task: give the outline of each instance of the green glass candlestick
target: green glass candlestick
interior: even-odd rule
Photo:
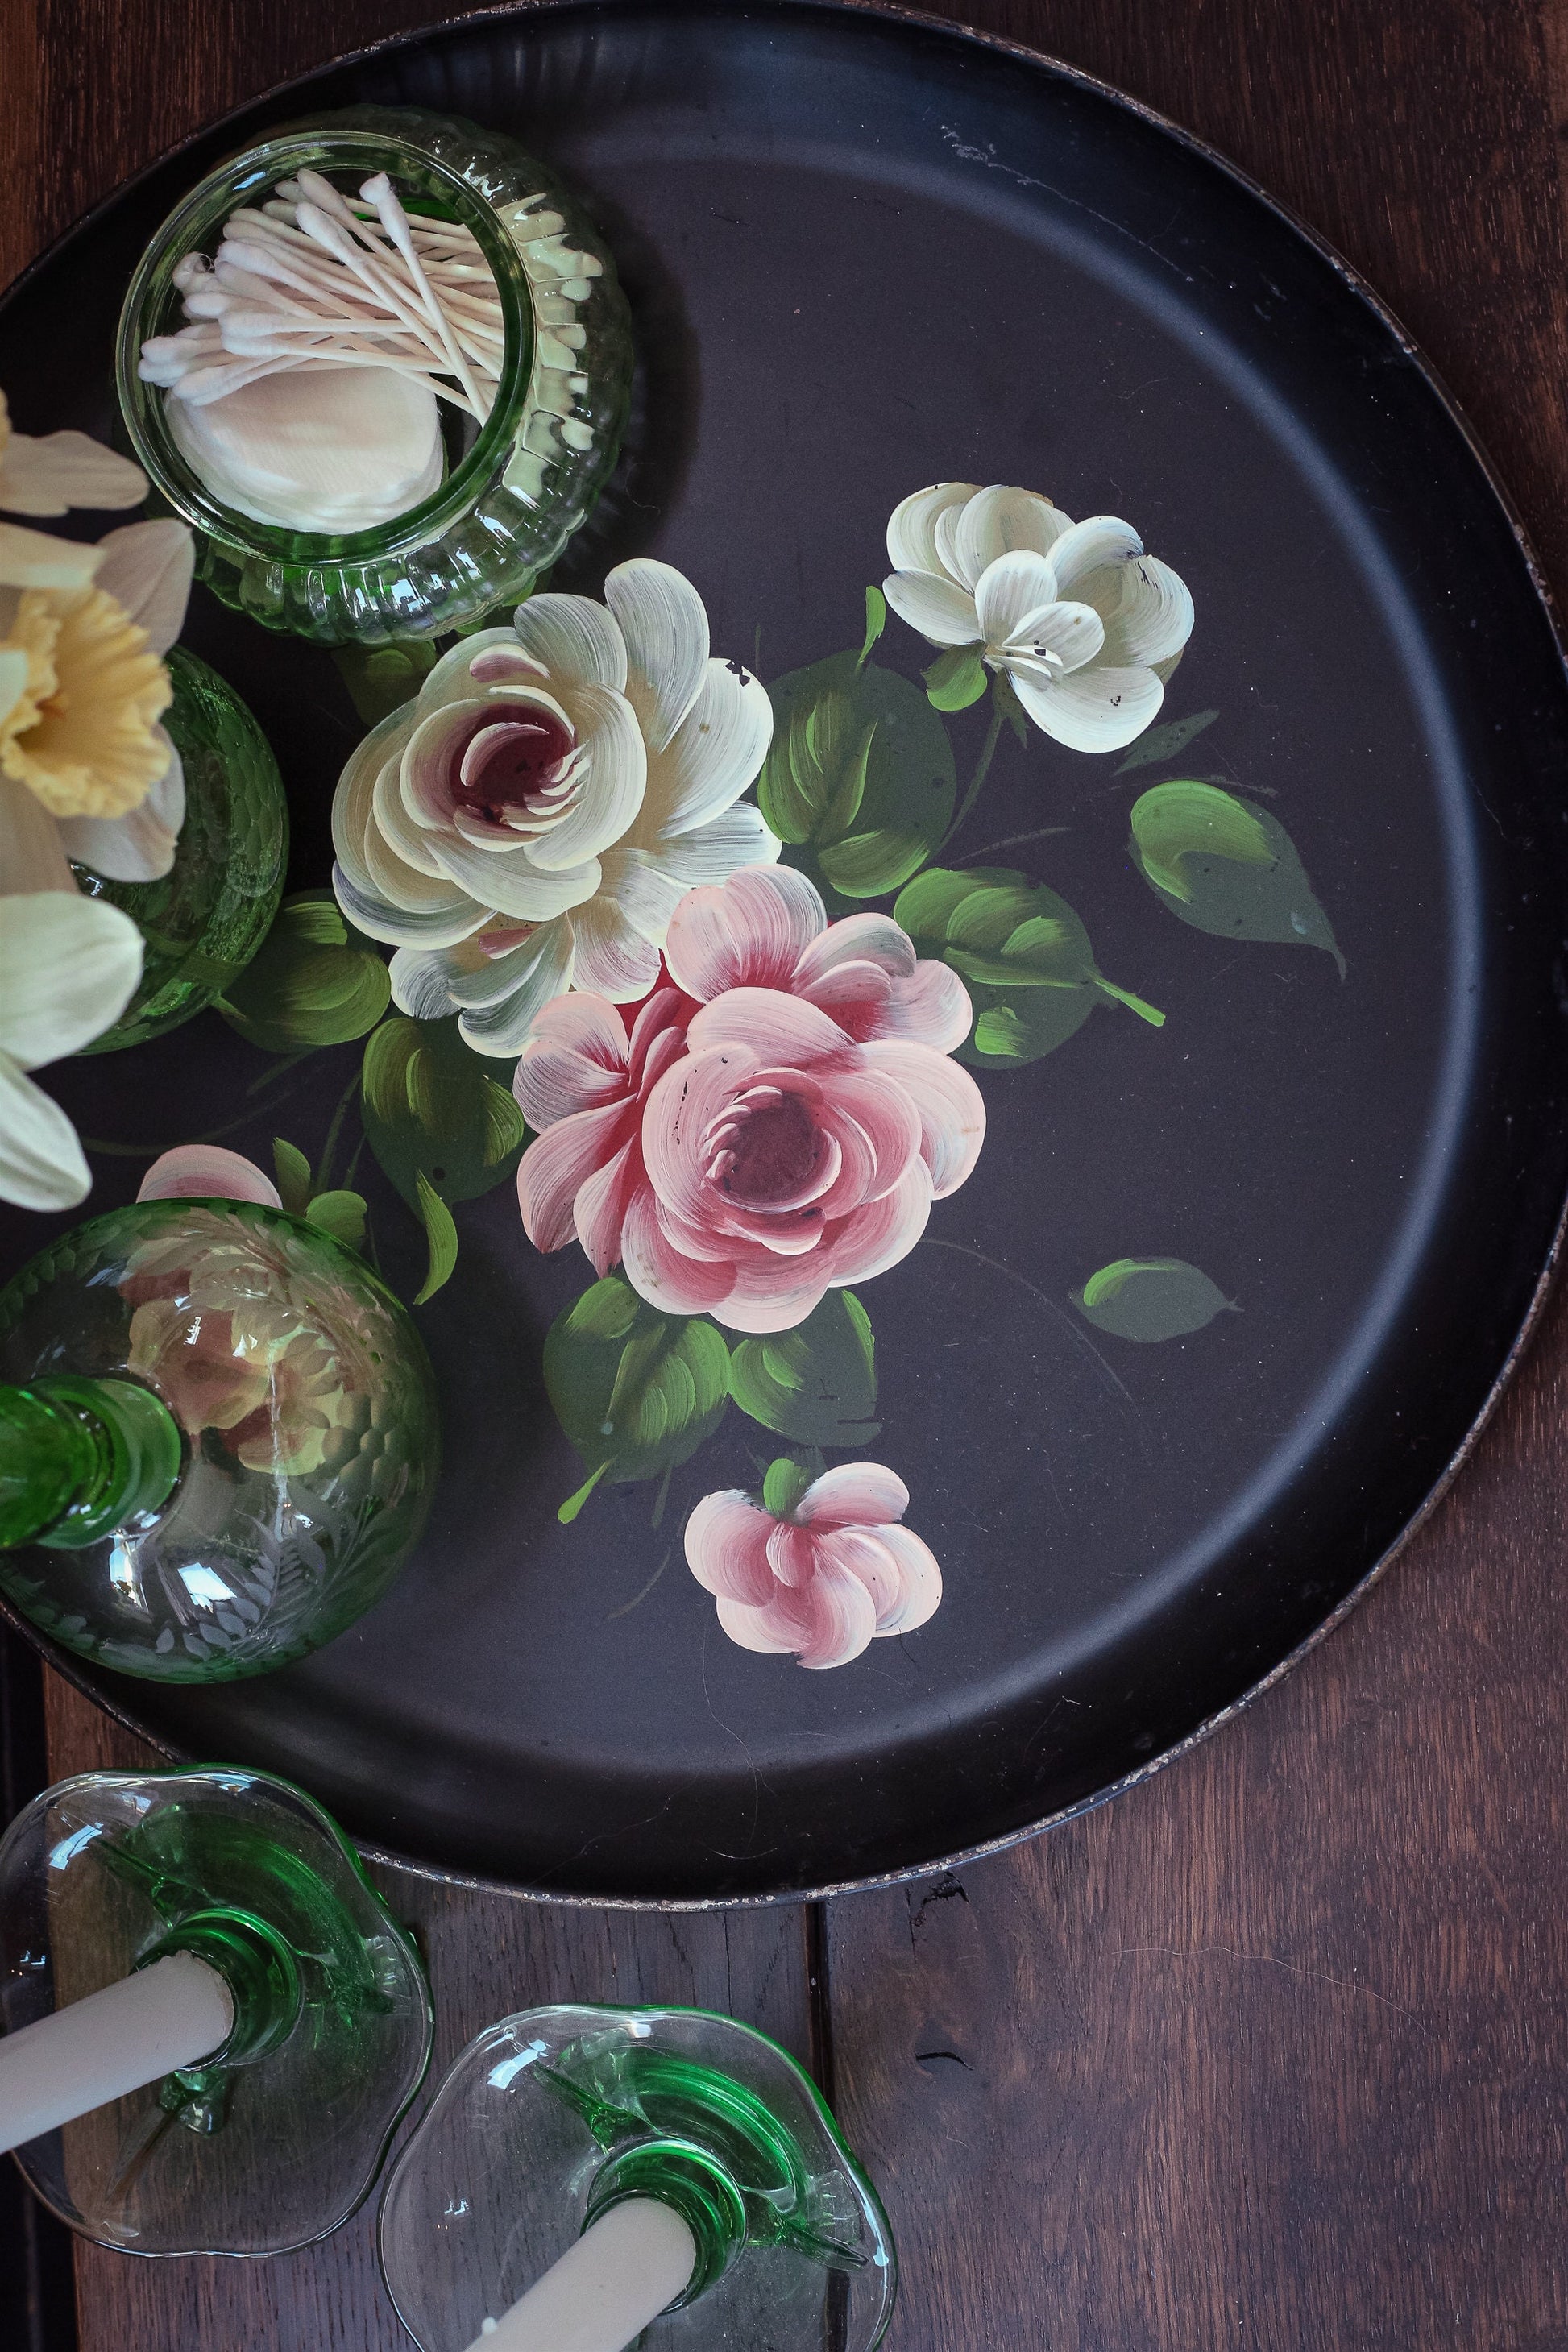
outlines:
[[[23,1811],[0,1843],[0,2147],[13,2146],[30,2186],[68,2223],[100,2242],[144,2252],[276,2252],[324,2236],[361,2202],[429,2060],[431,2008],[419,1960],[328,1815],[299,1790],[267,1775],[206,1768],[156,1775],[89,1774],[58,1784]]]
[[[545,2352],[565,2341],[577,2352],[618,2352],[634,2341],[692,2352],[871,2352],[889,2325],[897,2279],[892,2244],[880,2205],[810,2080],[784,2052],[754,2030],[702,2011],[550,2007],[521,2012],[482,2033],[458,2060],[389,2178],[380,2217],[382,2264],[400,2315],[424,2352]]]
[[[437,1412],[429,1360],[404,1307],[354,1255],[307,1223],[247,1202],[180,1199],[142,1202],[79,1227],[31,1262],[0,1295],[0,1591],[41,1629],[77,1653],[120,1671],[168,1681],[215,1681],[269,1671],[331,1639],[383,1595],[423,1527],[439,1464]]]
[[[224,680],[196,657],[176,646],[165,657],[175,693],[163,722],[180,754],[185,787],[185,814],[170,874],[153,882],[108,881],[79,863],[74,870],[84,895],[104,898],[132,916],[143,934],[144,961],[142,984],[120,1020],[85,1050],[100,1054],[141,1043],[184,1023],[207,1005],[246,967],[266,938],[279,903],[289,851],[288,809],[276,761],[253,715]]]

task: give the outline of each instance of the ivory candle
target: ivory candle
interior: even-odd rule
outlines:
[[[214,2053],[227,2039],[234,2023],[233,1998],[222,1974],[193,1953],[176,1952],[0,2039],[0,2154]]]
[[[697,2261],[696,2243],[689,2225],[672,2208],[655,2199],[637,2198],[613,2206],[499,2321],[488,2318],[468,2352],[623,2352],[688,2285]]]

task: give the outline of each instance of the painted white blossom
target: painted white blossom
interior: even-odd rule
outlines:
[[[668,920],[687,890],[778,857],[780,845],[754,806],[739,803],[767,752],[773,719],[766,689],[738,663],[710,658],[707,614],[694,586],[668,564],[637,558],[608,574],[605,603],[547,592],[521,605],[511,628],[479,632],[440,659],[416,698],[375,727],[346,764],[333,803],[334,888],[344,915],[363,932],[396,947],[391,968],[395,1002],[419,1019],[460,1013],[462,1034],[479,1052],[515,1058],[540,1008],[573,987],[620,1003],[638,1002],[655,984]]]
[[[91,1178],[73,1126],[65,1112],[26,1074],[84,1047],[119,1017],[138,986],[142,966],[142,937],[131,918],[104,900],[86,898],[72,887],[0,896],[0,1198],[32,1210],[69,1209],[87,1196]]]
[[[1104,515],[1076,523],[1043,496],[1005,486],[940,483],[903,499],[889,521],[888,549],[894,570],[883,585],[889,606],[931,643],[943,648],[973,646],[988,667],[1007,675],[1029,719],[1068,748],[1098,753],[1122,749],[1142,732],[1160,710],[1164,685],[1191,634],[1194,608],[1184,582],[1166,564],[1145,553],[1140,536],[1124,521]]]

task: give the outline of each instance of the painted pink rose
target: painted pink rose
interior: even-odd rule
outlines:
[[[685,1538],[688,1563],[700,1583],[715,1594],[721,1629],[738,1644],[756,1652],[796,1655],[802,1666],[820,1669],[845,1664],[864,1652],[872,1639],[911,1631],[931,1618],[942,1600],[941,1569],[924,1541],[900,1523],[910,1500],[904,1482],[882,1465],[867,1462],[838,1465],[810,1483],[793,1462],[780,1460],[769,1471],[761,1505],[738,1488],[709,1494],[689,1515]]]
[[[516,1071],[513,1089],[536,1138],[519,1167],[520,1198],[526,1232],[542,1250],[579,1238],[601,1275],[616,1263],[647,1302],[675,1315],[708,1312],[728,1328],[758,1333],[794,1328],[832,1287],[866,1280],[900,1262],[921,1237],[932,1202],[956,1190],[972,1171],[984,1135],[984,1102],[970,1075],[949,1058],[970,1029],[970,1000],[957,973],[917,956],[910,938],[888,915],[862,912],[831,924],[807,877],[783,866],[749,868],[684,896],[670,921],[664,955],[672,986],[655,991],[628,1032],[613,1004],[584,994],[557,1000],[535,1017]]]

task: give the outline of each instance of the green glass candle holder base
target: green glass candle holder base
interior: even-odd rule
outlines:
[[[18,2147],[16,2158],[34,2191],[71,2227],[101,2243],[144,2253],[270,2254],[326,2236],[361,2203],[428,2063],[432,2016],[425,1976],[410,1939],[385,1909],[331,1819],[299,1790],[266,1775],[202,1767],[171,1774],[89,1774],[61,1783],[26,1807],[0,1843],[0,2003],[6,2032],[17,2031],[172,1951],[191,1951],[219,1969],[234,1996],[236,2030],[213,2059],[152,2084]]]
[[[0,1293],[0,1591],[44,1632],[81,1656],[146,1679],[206,1683],[269,1672],[334,1637],[385,1592],[425,1523],[440,1462],[434,1373],[406,1310],[354,1254],[303,1221],[244,1201],[174,1199],[138,1202],[73,1230],[31,1262]]]
[[[893,2246],[882,2208],[808,2076],[781,2048],[754,2030],[708,2011],[557,2006],[522,2011],[483,2032],[458,2059],[389,2177],[380,2216],[381,2262],[398,2313],[423,2352],[466,2352],[608,2211],[632,2198],[668,2204],[688,2225],[696,2254],[689,2282],[639,2339],[649,2352],[873,2352],[889,2321],[897,2282]]]
[[[224,680],[195,656],[177,646],[165,656],[175,695],[163,721],[182,758],[187,809],[170,875],[145,884],[108,881],[79,864],[74,870],[84,895],[103,898],[130,915],[142,933],[145,962],[139,989],[119,1021],[84,1050],[99,1054],[137,1045],[177,1026],[205,1008],[247,965],[268,936],[280,899],[289,852],[288,807],[275,759],[253,715]]]

